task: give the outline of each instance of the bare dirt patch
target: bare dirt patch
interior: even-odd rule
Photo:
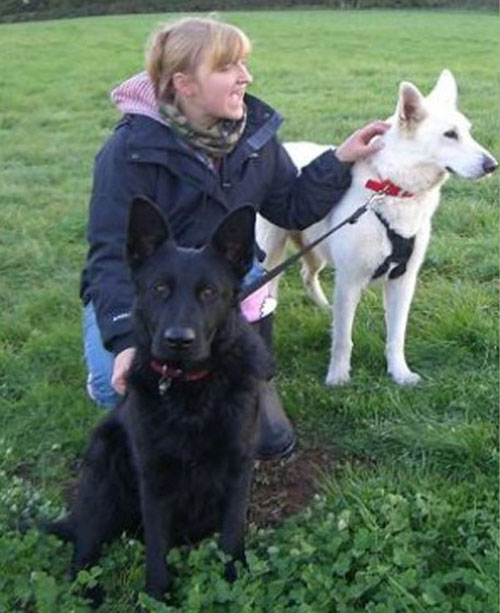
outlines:
[[[258,461],[255,468],[249,515],[249,521],[260,527],[274,526],[280,523],[286,518],[296,513],[309,504],[315,493],[319,492],[319,478],[322,473],[326,472],[331,468],[333,461],[333,454],[325,449],[316,448],[314,449],[299,449],[288,458],[284,460]]]

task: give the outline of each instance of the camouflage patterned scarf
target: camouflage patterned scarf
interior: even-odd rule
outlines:
[[[229,153],[233,150],[245,128],[246,122],[246,106],[244,109],[243,117],[239,120],[221,119],[209,129],[200,129],[196,128],[190,124],[186,116],[174,105],[170,103],[161,103],[158,108],[161,115],[166,124],[178,133],[182,138],[190,143],[194,147],[203,151],[212,158],[219,158]]]

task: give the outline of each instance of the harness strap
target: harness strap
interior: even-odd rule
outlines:
[[[392,252],[375,271],[372,277],[373,280],[383,275],[388,271],[389,267],[393,262],[397,265],[389,272],[389,279],[395,279],[401,276],[406,272],[407,264],[413,252],[415,240],[415,236],[408,238],[403,237],[392,229],[387,221],[378,211],[374,210],[374,213],[385,228],[392,247]]]

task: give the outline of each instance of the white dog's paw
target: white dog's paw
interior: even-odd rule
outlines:
[[[310,295],[315,304],[321,309],[328,311],[331,311],[331,305],[328,301],[324,295],[323,296],[323,297],[310,293]]]
[[[331,368],[328,372],[327,376],[325,380],[326,385],[331,386],[337,386],[346,385],[350,380],[349,368]]]
[[[416,385],[421,381],[421,376],[415,373],[408,369],[403,371],[389,372],[395,382],[400,385],[405,385],[409,386]]]
[[[326,297],[324,293],[317,277],[311,277],[303,274],[303,283],[305,288],[308,295],[315,304],[319,307],[323,309],[331,310],[331,305]]]

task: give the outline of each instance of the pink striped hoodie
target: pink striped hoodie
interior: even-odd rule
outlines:
[[[128,113],[142,115],[146,116],[165,125],[166,124],[158,110],[156,99],[152,82],[148,74],[143,71],[131,77],[113,89],[110,95],[112,101],[119,111],[124,114]]]

